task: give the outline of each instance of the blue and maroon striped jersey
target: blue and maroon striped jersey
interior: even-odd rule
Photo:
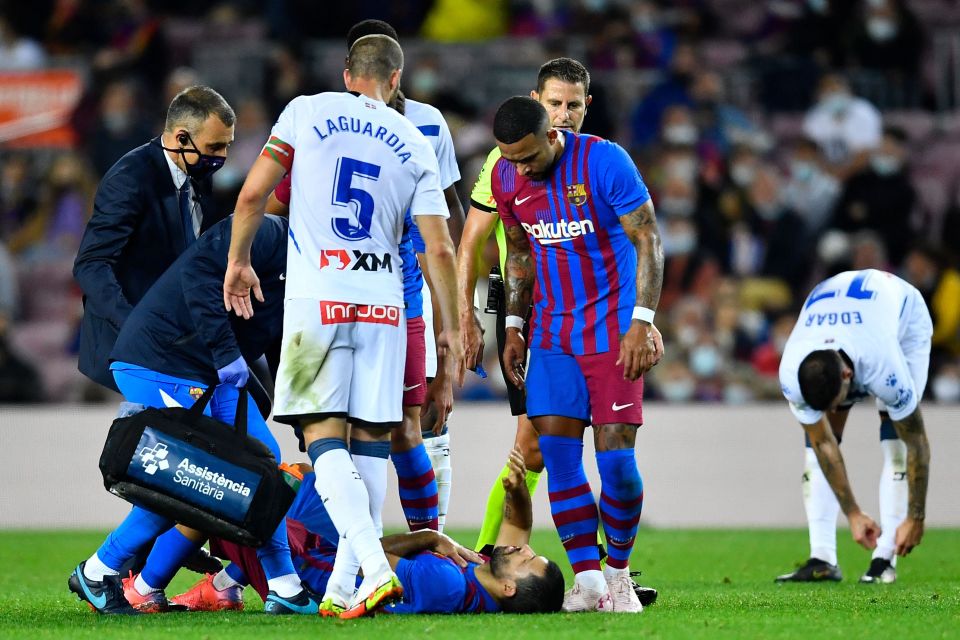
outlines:
[[[629,155],[617,144],[600,138],[564,131],[565,147],[549,177],[542,182],[518,175],[513,164],[501,157],[491,174],[491,184],[499,215],[507,228],[522,226],[530,240],[536,267],[536,284],[530,346],[557,352],[580,355],[606,352],[617,347],[620,336],[628,330],[636,300],[636,251],[618,218],[638,208],[650,199],[649,192]]]

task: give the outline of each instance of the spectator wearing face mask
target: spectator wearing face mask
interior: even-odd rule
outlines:
[[[880,112],[869,102],[853,95],[847,80],[840,75],[831,73],[824,76],[820,81],[817,103],[807,112],[803,124],[803,134],[816,142],[824,154],[831,172],[840,180],[845,180],[866,166],[870,155],[880,143],[882,130],[882,120]]]
[[[631,119],[633,149],[637,151],[643,150],[656,143],[665,111],[673,105],[692,105],[690,89],[694,74],[700,63],[694,46],[689,43],[679,43],[675,48],[670,65],[670,71],[666,78],[651,89],[636,108]]]
[[[780,279],[796,291],[803,286],[808,272],[808,247],[804,239],[809,237],[804,221],[784,201],[781,192],[781,178],[777,170],[761,167],[748,192],[748,197],[752,215],[746,222],[759,247],[755,247],[754,259],[760,268],[754,275],[761,275]]]
[[[838,180],[826,170],[824,158],[816,143],[808,139],[801,139],[792,148],[789,166],[789,177],[784,189],[784,200],[803,220],[810,237],[819,235],[829,223],[841,192],[841,186]]]
[[[924,43],[924,34],[917,19],[902,0],[868,0],[863,7],[862,15],[857,22],[850,43],[850,62],[859,67],[883,73],[888,81],[897,84],[908,82],[913,88],[917,85],[913,81],[920,67]]]
[[[97,123],[86,141],[88,152],[98,176],[104,175],[116,161],[132,148],[150,138],[151,132],[149,124],[142,116],[143,110],[139,108],[135,86],[129,81],[117,81],[107,85],[100,99]]]
[[[833,226],[843,231],[852,232],[868,229],[878,232],[886,245],[891,262],[895,265],[901,264],[914,235],[909,221],[916,202],[916,192],[905,169],[907,155],[906,136],[903,130],[895,127],[886,127],[879,147],[871,153],[866,167],[848,181],[836,208]]]

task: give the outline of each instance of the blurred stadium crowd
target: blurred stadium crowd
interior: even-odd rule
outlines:
[[[896,272],[921,289],[936,322],[928,397],[947,403],[960,399],[960,0],[438,0],[323,2],[304,0],[238,0],[204,4],[179,0],[0,0],[0,402],[95,400],[102,391],[76,372],[76,343],[81,304],[70,272],[99,178],[122,154],[160,134],[166,106],[179,89],[202,82],[222,92],[237,112],[236,139],[225,167],[215,177],[219,206],[229,207],[282,106],[298,94],[340,89],[345,33],[357,20],[375,16],[396,26],[407,54],[403,91],[442,110],[451,128],[463,177],[459,185],[464,201],[491,146],[491,116],[503,98],[532,90],[540,63],[563,54],[583,61],[594,76],[584,131],[617,140],[632,153],[654,196],[666,257],[664,287],[657,320],[666,341],[666,359],[648,376],[647,395],[674,401],[742,402],[780,398],[776,368],[799,307],[812,284],[837,269],[879,268]],[[467,398],[499,397],[504,383],[497,374],[462,391]],[[32,77],[53,83],[48,93],[24,85]],[[40,117],[54,89],[59,110]],[[489,372],[497,369],[495,349],[487,348]],[[495,264],[494,244],[485,258]]]

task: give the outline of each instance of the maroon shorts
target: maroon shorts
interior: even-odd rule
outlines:
[[[623,379],[624,367],[616,364],[619,353],[619,345],[614,350],[604,353],[574,356],[531,347],[526,382],[528,416],[532,418],[540,416],[554,415],[576,418],[596,425],[620,423],[641,425],[643,421],[642,412],[643,378],[633,381]]]
[[[425,334],[425,322],[422,316],[407,320],[407,345],[403,387],[403,396],[402,405],[407,406],[421,406],[426,398],[426,357]]]

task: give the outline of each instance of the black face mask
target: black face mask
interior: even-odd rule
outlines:
[[[205,154],[201,152],[188,133],[178,135],[178,139],[183,145],[183,138],[192,145],[192,148],[172,148],[162,147],[164,150],[180,154],[183,158],[186,172],[190,178],[199,181],[210,177],[218,170],[222,167],[225,161],[225,157],[216,155]],[[192,164],[187,161],[187,154],[198,156],[198,160]]]

